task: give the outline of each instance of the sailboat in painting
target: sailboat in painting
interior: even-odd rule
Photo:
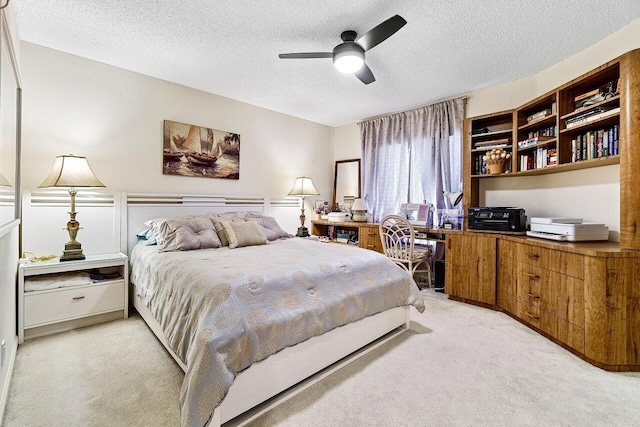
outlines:
[[[163,152],[163,156],[165,161],[179,161],[184,155],[184,153],[179,150],[173,140],[170,140],[170,149],[164,149]]]
[[[212,153],[213,149],[213,130],[203,128],[196,126],[191,126],[187,137],[182,146],[190,151],[186,152],[187,159],[191,164],[199,166],[213,166],[222,153],[218,146],[215,154]],[[203,129],[206,133],[204,141],[209,148],[209,152],[205,151],[202,145],[203,139],[201,133]]]

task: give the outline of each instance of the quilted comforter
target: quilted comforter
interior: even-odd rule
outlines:
[[[274,241],[266,245],[233,249],[225,248],[160,253],[155,246],[136,245],[131,256],[131,280],[136,286],[136,290],[162,327],[170,347],[188,365],[181,392],[181,422],[183,426],[203,426],[208,424],[216,407],[221,403],[238,373],[257,362],[282,349],[346,324],[397,306],[413,305],[422,313],[424,303],[411,276],[381,254],[345,245],[326,244],[304,239],[293,238]]]

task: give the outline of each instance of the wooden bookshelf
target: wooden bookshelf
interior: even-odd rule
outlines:
[[[483,179],[543,175],[620,164],[620,206],[621,212],[620,239],[622,248],[640,250],[640,190],[640,129],[640,48],[623,55],[536,98],[513,110],[503,111],[465,119],[464,131],[466,136],[463,146],[463,182],[466,206],[479,206],[479,183]],[[504,150],[512,153],[511,161],[503,173],[491,174],[480,166],[479,160],[485,153],[480,142],[507,137],[510,142]],[[546,135],[554,137],[530,146],[519,147],[517,142],[529,139],[532,135]],[[535,168],[524,167],[522,156],[532,156],[534,152],[536,157]],[[577,157],[577,149],[587,143],[589,151]],[[555,150],[555,164],[549,164],[549,150]],[[539,155],[546,156],[546,162],[536,163]],[[586,105],[576,105],[576,100],[587,100]],[[583,115],[591,113],[597,118],[586,119]],[[513,127],[504,129],[508,123]],[[489,132],[478,133],[481,129]]]

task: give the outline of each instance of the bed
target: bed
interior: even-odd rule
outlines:
[[[378,253],[345,245],[325,244],[310,239],[278,238],[259,244],[233,248],[233,241],[216,248],[162,251],[159,245],[136,245],[130,252],[133,305],[186,374],[181,393],[181,422],[183,426],[217,426],[232,420],[232,424],[241,424],[352,360],[386,339],[408,327],[409,305],[423,311],[424,305],[413,279],[404,271]],[[255,229],[256,219],[242,217],[236,221],[250,223]],[[250,224],[236,224],[236,229]]]

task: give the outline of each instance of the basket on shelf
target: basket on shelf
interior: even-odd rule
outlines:
[[[511,156],[511,154],[499,148],[490,151],[486,153],[483,159],[486,163],[490,174],[498,174],[503,173],[505,169],[505,165],[507,161]]]

